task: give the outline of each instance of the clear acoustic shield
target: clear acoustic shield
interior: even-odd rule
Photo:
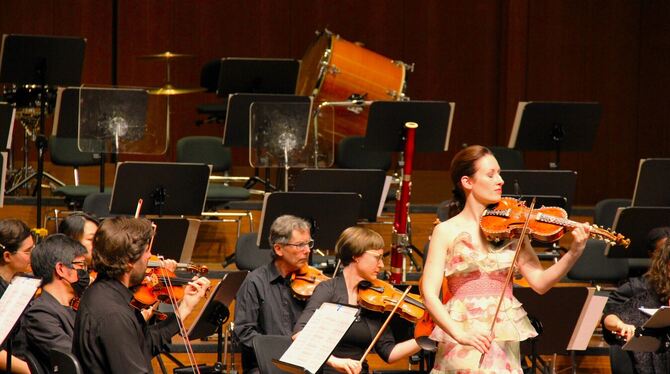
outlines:
[[[88,87],[80,86],[78,96],[79,111],[78,122],[78,144],[80,151],[97,153],[138,154],[164,154],[167,148],[169,125],[168,111],[169,105],[169,96],[155,95],[149,95],[146,89],[136,88]]]
[[[335,147],[335,134],[340,138],[345,135],[335,133],[335,108],[330,106],[321,108],[313,114],[311,118],[310,129],[308,135],[308,142],[314,144],[312,155],[309,162],[309,167],[324,168],[331,167],[334,163]]]

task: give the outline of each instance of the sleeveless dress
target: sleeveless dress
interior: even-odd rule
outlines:
[[[513,260],[516,241],[509,242],[497,249],[487,242],[485,248],[474,248],[469,233],[461,233],[456,237],[447,254],[445,269],[449,291],[453,295],[444,306],[453,321],[459,325],[463,331],[489,332],[506,277]],[[511,283],[505,292],[494,330],[494,339],[480,368],[479,364],[481,353],[471,346],[461,345],[439,327],[435,328],[430,337],[439,343],[433,373],[508,373],[521,374],[519,342],[537,335],[520,303],[512,294]]]

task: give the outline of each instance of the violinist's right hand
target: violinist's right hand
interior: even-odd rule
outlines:
[[[460,344],[463,345],[469,345],[473,347],[483,354],[487,353],[490,348],[491,343],[493,339],[492,333],[475,331],[469,332],[461,331],[452,337]]]
[[[615,332],[617,335],[622,337],[626,342],[630,340],[629,339],[633,337],[635,333],[635,326],[633,325],[627,324],[621,321],[617,324],[617,329]]]
[[[210,286],[210,281],[204,277],[194,278],[195,279],[184,286],[184,296],[179,306],[179,311],[183,319],[187,317],[193,310],[203,297],[204,297]]]
[[[362,366],[359,361],[347,358],[339,358],[331,355],[327,362],[328,364],[339,372],[349,374],[358,374],[362,371]]]

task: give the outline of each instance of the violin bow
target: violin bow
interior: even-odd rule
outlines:
[[[375,336],[371,343],[362,356],[359,361],[360,364],[362,364],[367,356],[374,346],[389,323],[391,319],[402,302],[411,289],[412,288],[408,286],[402,295],[399,299],[380,329]]]
[[[518,240],[511,266],[507,274],[505,282],[501,291],[501,293],[493,319],[490,327],[489,334],[493,333],[502,302],[507,288],[510,284],[516,263],[521,249],[523,245],[524,238],[526,234],[529,222],[536,202],[536,198],[534,196],[530,205],[528,215],[525,220],[521,233]],[[479,363],[479,367],[480,369],[486,355],[485,353],[482,353]]]

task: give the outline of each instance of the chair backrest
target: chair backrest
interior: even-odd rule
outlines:
[[[604,253],[606,245],[604,241],[589,239],[581,256],[575,264],[567,274],[568,278],[581,281],[615,283],[628,277],[629,269],[629,264],[626,258],[607,258]]]
[[[45,368],[42,363],[40,363],[36,356],[30,351],[26,350],[23,354],[23,358],[26,362],[29,368],[31,374],[48,374],[48,368]],[[47,364],[49,363],[44,363]]]
[[[290,336],[273,335],[259,335],[254,338],[252,342],[260,373],[263,374],[280,374],[285,372],[276,367],[272,362],[272,359],[279,359],[292,343],[292,340]]]
[[[72,353],[58,350],[53,348],[50,352],[51,367],[54,373],[61,374],[83,374],[84,372],[81,365],[76,357]]]
[[[594,223],[598,225],[610,228],[613,226],[617,210],[620,207],[626,207],[631,206],[632,200],[630,199],[625,199],[612,198],[599,201],[595,206],[594,211]]]
[[[84,199],[81,210],[98,218],[111,217],[110,210],[111,193],[101,193],[96,193],[90,194]]]
[[[500,146],[491,146],[487,148],[489,148],[497,160],[502,170],[523,170],[524,166],[523,155],[521,151],[514,149],[506,147]]]
[[[235,261],[238,269],[251,271],[272,261],[271,249],[261,249],[256,245],[258,233],[253,232],[251,233],[247,233],[240,235],[236,242],[235,253]]]
[[[179,139],[177,143],[176,162],[202,163],[212,165],[212,172],[223,172],[230,169],[232,160],[231,152],[229,148],[222,145],[222,138],[210,136],[190,136]]]
[[[342,168],[355,169],[376,169],[389,170],[391,163],[391,152],[386,152],[372,151],[364,149],[365,138],[361,136],[350,136],[342,139],[339,144],[336,159],[337,165]]]
[[[61,166],[70,166],[74,167],[99,165],[101,159],[94,157],[95,153],[81,152],[78,147],[78,142],[76,138],[70,138],[54,136],[49,137],[49,149],[52,163]]]

